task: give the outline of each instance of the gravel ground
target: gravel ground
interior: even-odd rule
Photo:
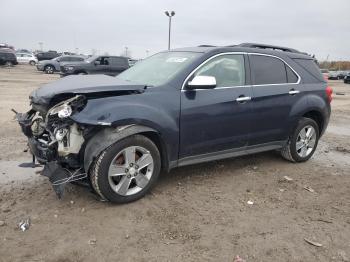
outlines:
[[[24,152],[26,140],[13,118],[12,108],[22,112],[29,108],[28,96],[31,91],[44,83],[58,79],[58,75],[46,75],[29,66],[18,66],[14,68],[0,68],[0,261],[232,261],[238,255],[247,261],[350,261],[350,85],[345,85],[340,81],[329,81],[334,90],[346,95],[334,95],[332,116],[329,128],[323,137],[313,158],[306,163],[295,164],[284,161],[277,153],[271,152],[180,168],[162,175],[154,190],[143,199],[127,205],[114,205],[100,201],[86,188],[70,185],[63,200],[57,199],[47,180],[34,172],[41,169],[19,168],[20,163],[30,161],[30,156]],[[19,230],[18,223],[25,218],[30,218],[31,227],[24,232]],[[308,243],[305,239],[321,244],[321,248]],[[315,192],[308,191],[304,187],[311,187]],[[293,181],[287,181],[284,176],[290,177]],[[248,201],[254,202],[249,206]]]

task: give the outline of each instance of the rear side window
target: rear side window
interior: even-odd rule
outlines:
[[[260,55],[251,55],[250,60],[252,67],[252,73],[254,81],[254,84],[258,85],[275,84],[279,84],[288,83],[286,67],[284,62],[279,59],[272,57]]]
[[[323,82],[324,80],[324,79],[319,68],[315,62],[314,60],[310,59],[292,59],[303,68],[310,74],[315,78],[318,80]]]
[[[111,57],[110,60],[112,64],[112,65],[117,66],[126,66],[128,63],[126,59],[117,57]]]
[[[287,74],[287,79],[288,83],[296,83],[298,81],[298,77],[292,70],[289,66],[285,65],[286,70]]]
[[[82,61],[85,59],[78,57],[71,57],[71,61]]]

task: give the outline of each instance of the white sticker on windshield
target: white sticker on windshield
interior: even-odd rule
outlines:
[[[173,63],[181,63],[187,60],[189,58],[183,57],[171,57],[167,59],[166,62]]]

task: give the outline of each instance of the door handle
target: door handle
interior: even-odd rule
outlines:
[[[237,102],[241,102],[250,101],[251,99],[251,97],[241,96],[236,99]]]
[[[295,90],[293,89],[289,91],[289,95],[294,95],[300,93],[300,91],[299,90]]]

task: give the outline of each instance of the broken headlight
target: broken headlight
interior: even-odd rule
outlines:
[[[61,119],[69,117],[77,111],[80,111],[86,104],[86,98],[82,95],[78,95],[66,100],[61,102],[54,106],[49,110],[48,115],[56,115]]]
[[[73,111],[71,106],[68,104],[63,104],[61,105],[56,107],[51,110],[50,113],[52,115],[57,114],[59,118],[66,118],[70,116],[71,116]]]

